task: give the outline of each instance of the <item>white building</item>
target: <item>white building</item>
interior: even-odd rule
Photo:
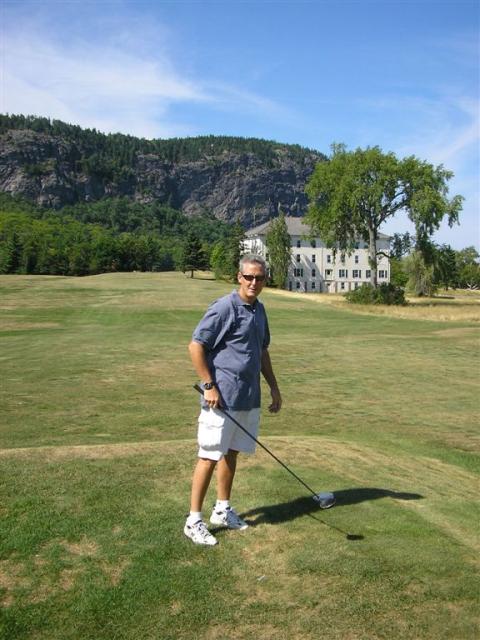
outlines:
[[[304,223],[302,218],[294,217],[284,217],[291,240],[291,262],[285,287],[293,291],[339,293],[346,292],[356,288],[362,284],[370,282],[371,273],[368,258],[368,244],[361,240],[356,243],[356,248],[352,254],[341,255],[338,250],[334,257],[332,249],[327,248],[319,237],[310,240],[310,227]],[[246,231],[245,251],[260,254],[268,261],[268,253],[265,242],[270,221]],[[384,256],[377,256],[378,264],[377,278],[379,283],[389,282],[390,274],[390,266],[388,258]],[[377,251],[383,251],[388,255],[390,244],[390,237],[380,233],[377,242]]]

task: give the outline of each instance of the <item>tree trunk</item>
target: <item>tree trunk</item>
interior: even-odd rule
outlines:
[[[377,288],[377,251],[376,242],[377,238],[376,229],[372,228],[369,228],[369,263],[371,271],[370,282],[373,287]]]

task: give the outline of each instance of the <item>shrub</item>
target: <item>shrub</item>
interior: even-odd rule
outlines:
[[[360,287],[347,293],[345,297],[349,302],[359,304],[375,304],[398,305],[406,305],[407,303],[404,296],[404,292],[402,288],[391,283],[382,283],[379,287],[375,288],[370,284],[364,284]]]

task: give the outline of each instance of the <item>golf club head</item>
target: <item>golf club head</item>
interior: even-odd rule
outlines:
[[[336,502],[335,495],[331,492],[321,492],[313,496],[314,501],[318,504],[321,509],[326,509],[330,508],[334,506]]]

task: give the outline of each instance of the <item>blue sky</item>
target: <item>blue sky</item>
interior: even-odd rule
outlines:
[[[479,3],[469,0],[335,0],[180,1],[149,1],[3,0],[1,112],[45,115],[107,132],[119,131],[149,138],[208,134],[252,136],[308,146],[328,154],[332,142],[343,142],[351,149],[377,145],[402,157],[412,154],[435,165],[442,164],[456,174],[450,183],[450,195],[461,193],[465,198],[460,226],[443,226],[434,239],[459,249],[473,244],[480,248],[479,215]],[[382,230],[388,233],[411,230],[406,220],[398,217]]]

